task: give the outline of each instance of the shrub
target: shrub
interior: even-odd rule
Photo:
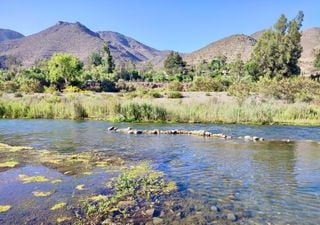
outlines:
[[[81,92],[81,89],[79,87],[75,86],[67,86],[64,90],[65,93],[74,93]]]
[[[315,100],[318,95],[319,97],[320,91],[320,83],[311,80],[305,77],[299,77],[295,78],[285,78],[280,80],[267,78],[261,78],[257,84],[257,89],[256,91],[268,97],[272,97],[276,99],[284,100],[291,103],[298,101],[309,102]]]
[[[155,91],[150,91],[149,94],[151,97],[156,98],[162,98],[163,97],[159,92]]]
[[[14,81],[4,81],[1,86],[2,90],[3,91],[8,93],[12,93],[16,92],[19,88],[19,85]]]
[[[134,85],[130,83],[123,81],[125,80],[119,79],[118,82],[116,82],[115,88],[119,91],[127,91],[125,92],[135,91],[136,89]]]
[[[250,84],[244,83],[235,83],[231,85],[228,90],[228,94],[229,94],[234,97],[239,105],[241,106],[248,97],[250,94],[251,88]]]
[[[41,93],[45,90],[44,89],[41,83],[40,82],[40,81],[33,79],[28,79],[30,80],[25,80],[21,85],[19,89],[21,92],[28,93]]]
[[[183,98],[183,96],[181,92],[174,91],[176,92],[169,92],[168,94],[168,98],[174,98],[172,99],[177,98]]]
[[[23,97],[23,95],[21,93],[17,92],[14,94],[14,97],[19,98]]]
[[[207,92],[216,91],[223,91],[224,89],[222,83],[212,78],[208,77],[197,77],[192,83],[192,85],[191,90],[196,91],[203,91]]]
[[[168,90],[173,91],[183,91],[183,87],[184,88],[182,83],[178,81],[173,81],[169,83],[168,86]]]

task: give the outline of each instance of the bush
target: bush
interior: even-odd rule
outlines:
[[[33,79],[28,79],[30,80],[25,80],[21,85],[19,89],[21,92],[28,93],[41,93],[45,90],[44,89],[41,83],[40,82],[40,81]]]
[[[181,92],[169,92],[168,94],[168,98],[183,98],[183,96]]]
[[[224,89],[222,83],[212,78],[208,77],[197,77],[192,83],[191,91],[202,91],[206,92],[217,91],[223,91]]]
[[[67,86],[64,90],[65,93],[76,93],[81,92],[81,89],[79,87],[75,86]]]
[[[163,97],[159,92],[155,91],[150,91],[149,94],[151,97],[156,98],[162,98]]]
[[[268,97],[272,97],[276,99],[283,100],[288,101],[286,102],[292,103],[297,101],[310,102],[316,99],[320,94],[320,83],[317,82],[305,77],[298,77],[294,78],[285,78],[280,80],[267,78],[261,78],[257,84],[257,89],[256,91]]]
[[[52,94],[57,93],[57,89],[53,86],[48,86],[50,87],[44,87],[44,93]]]
[[[17,91],[19,89],[19,85],[14,81],[3,81],[1,87],[2,91],[9,93],[13,93]]]
[[[125,80],[119,79],[117,83],[116,81],[116,86],[115,86],[118,91],[127,91],[125,92],[135,91],[136,89],[134,85],[130,83],[123,81]]]
[[[228,94],[234,97],[236,100],[239,106],[241,106],[248,97],[250,94],[251,88],[250,84],[244,83],[235,83],[231,85],[228,90]]]
[[[14,97],[19,98],[23,97],[24,96],[20,93],[18,92],[14,94]]]
[[[182,83],[178,81],[173,81],[169,83],[168,86],[168,90],[173,91],[183,91],[183,87],[184,88]]]

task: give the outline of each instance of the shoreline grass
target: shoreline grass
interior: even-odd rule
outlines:
[[[11,95],[2,95],[0,98],[0,118],[17,119],[17,118],[36,119],[68,119],[79,120],[83,119],[96,120],[104,120],[114,122],[145,122],[168,123],[201,123],[234,124],[269,125],[290,125],[313,126],[320,125],[320,105],[312,103],[289,103],[273,100],[267,100],[261,101],[253,99],[248,99],[241,105],[237,104],[235,100],[220,99],[213,96],[209,96],[204,93],[200,96],[178,99],[142,97],[129,97],[125,95],[117,96],[119,95],[104,93],[76,93],[71,94],[58,95],[42,94],[25,95],[21,97],[15,97]]]

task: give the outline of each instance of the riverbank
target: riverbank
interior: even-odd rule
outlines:
[[[115,122],[155,122],[178,123],[212,123],[269,125],[274,124],[297,125],[320,125],[320,105],[313,103],[287,103],[283,101],[270,99],[268,100],[250,96],[241,104],[232,97],[223,92],[216,93],[192,92],[182,92],[183,98],[170,98],[170,93],[163,93],[156,98],[150,94],[140,95],[133,93],[98,93],[86,92],[84,93],[54,94],[34,94],[18,96],[11,94],[3,94],[0,98],[0,118],[25,118],[36,119],[40,118],[49,119],[82,119],[103,120]]]

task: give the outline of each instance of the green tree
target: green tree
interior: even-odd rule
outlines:
[[[318,70],[320,70],[320,50],[319,50],[315,52],[315,57],[314,64],[313,64],[315,69]]]
[[[256,79],[261,76],[268,76],[272,78],[276,76],[283,77],[288,77],[300,74],[300,69],[298,65],[298,61],[301,56],[302,48],[300,43],[301,39],[301,34],[299,30],[301,27],[303,19],[303,13],[299,12],[296,18],[287,23],[287,18],[282,14],[274,27],[275,30],[270,29],[263,33],[261,37],[257,43],[251,56],[250,63],[250,71],[251,75]],[[252,74],[253,70],[256,74]]]
[[[286,32],[288,24],[287,23],[287,19],[284,14],[282,14],[274,26],[276,32],[282,35],[284,35]]]
[[[104,64],[106,68],[107,73],[113,73],[113,72],[115,68],[115,64],[109,48],[107,44],[105,43],[104,43],[102,48],[104,53]]]
[[[242,55],[238,54],[236,60],[229,64],[229,75],[231,79],[232,83],[236,83],[240,82],[244,79],[246,74],[245,71],[245,64],[241,58],[241,56]]]
[[[62,85],[70,85],[71,82],[76,80],[77,76],[79,76],[81,72],[83,65],[79,60],[78,58],[69,54],[61,53],[55,53],[48,62],[48,68],[49,72],[48,74],[50,82],[56,84],[59,90],[61,90]]]
[[[177,52],[171,51],[169,55],[167,57],[164,62],[164,68],[167,74],[171,76],[175,75],[179,75],[186,74],[187,70],[186,69],[186,64],[183,60],[181,56]]]
[[[89,57],[89,65],[94,66],[99,66],[103,64],[103,59],[100,53],[100,52],[95,51],[94,53],[93,51]]]

